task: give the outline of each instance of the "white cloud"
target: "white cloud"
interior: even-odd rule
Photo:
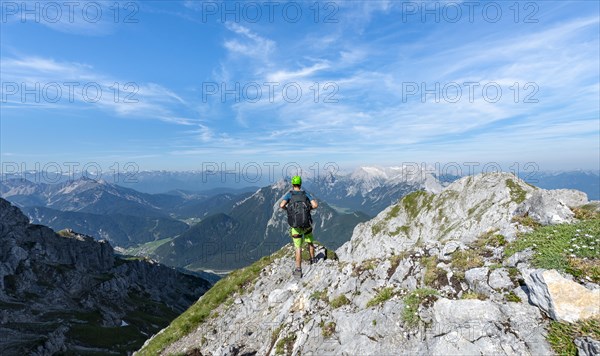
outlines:
[[[272,53],[276,46],[275,42],[266,38],[260,36],[249,29],[234,22],[226,22],[225,25],[227,29],[240,36],[240,38],[226,40],[224,43],[224,47],[233,53],[268,61],[268,57]]]
[[[182,116],[182,111],[189,111],[189,104],[174,92],[155,83],[139,83],[122,80],[97,72],[91,65],[69,62],[60,62],[50,58],[33,57],[3,58],[1,72],[3,80],[2,99],[12,104],[4,109],[16,109],[25,107],[51,109],[85,109],[96,107],[112,112],[123,117],[153,119],[181,125],[191,125],[195,120],[189,117]],[[37,97],[29,94],[23,98],[23,92],[33,89]]]

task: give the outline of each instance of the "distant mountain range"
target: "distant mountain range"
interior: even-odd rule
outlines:
[[[287,231],[288,227],[285,212],[278,208],[278,200],[290,189],[286,183],[281,183],[262,188],[253,194],[235,202],[228,211],[212,214],[180,235],[156,248],[151,257],[170,265],[185,267],[194,270],[201,268],[225,270],[244,266],[263,256],[271,253],[291,241]],[[369,216],[360,212],[339,212],[323,201],[314,212],[315,239],[329,246],[337,247],[344,243],[351,236],[353,228],[360,222],[368,220]]]
[[[362,211],[373,217],[389,205],[397,202],[401,197],[417,190],[424,190],[434,193],[442,191],[442,186],[434,176],[425,172],[406,167],[361,167],[350,174],[344,175],[327,174],[315,179],[309,179],[306,186],[316,195],[330,204],[352,210]]]
[[[224,270],[243,266],[289,242],[284,212],[277,210],[277,202],[290,186],[282,181],[261,188],[251,187],[223,187],[201,192],[184,189],[162,189],[167,193],[149,194],[103,181],[83,178],[56,184],[36,183],[20,179],[8,179],[0,182],[0,195],[20,207],[33,222],[47,225],[57,230],[69,228],[100,239],[107,239],[120,250],[143,246],[134,250],[141,255],[149,255],[170,265],[195,270],[205,268]],[[409,193],[420,189],[435,193],[458,177],[445,176],[441,180],[428,173],[406,167],[362,167],[349,174],[328,174],[315,178],[306,177],[304,187],[318,199],[322,206],[315,212],[315,233],[318,240],[334,249],[349,239],[356,224],[374,216]],[[571,188],[586,192],[591,200],[600,199],[599,174],[577,171],[558,173],[537,173],[534,184],[548,189]],[[203,178],[199,173],[154,172],[145,176],[146,182],[163,182],[166,188],[174,188],[185,176],[188,183]]]

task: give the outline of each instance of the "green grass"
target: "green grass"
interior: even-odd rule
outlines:
[[[389,269],[388,270],[388,278],[392,276],[394,274],[402,259],[406,258],[408,256],[408,252],[407,251],[403,251],[403,253],[399,255],[392,255],[389,260],[391,265]]]
[[[447,273],[444,269],[437,267],[438,262],[436,257],[432,256],[428,257],[424,257],[422,260],[422,264],[426,268],[424,276],[424,282],[426,286],[435,287],[440,287],[446,283],[447,281],[446,277]]]
[[[557,355],[573,356],[577,356],[577,349],[574,343],[574,339],[578,337],[587,336],[591,337],[596,340],[600,340],[600,320],[589,319],[591,320],[582,321],[572,324],[566,323],[562,323],[555,321],[551,321],[548,330],[547,340],[550,344]]]
[[[359,265],[354,266],[352,273],[353,276],[358,276],[365,271],[370,270],[374,270],[380,261],[376,259],[368,259],[363,261],[361,261],[363,262]]]
[[[478,248],[484,248],[488,246],[496,247],[505,246],[507,243],[506,239],[503,235],[495,233],[494,229],[480,236],[474,243],[474,246]]]
[[[400,206],[398,205],[394,205],[387,214],[385,218],[385,220],[391,220],[392,218],[396,218],[398,215],[400,210]]]
[[[541,226],[541,224],[532,219],[530,216],[516,216],[512,218],[512,221],[517,223],[521,225],[533,228],[536,228]]]
[[[461,271],[465,271],[474,268],[480,267],[484,265],[483,259],[476,250],[471,249],[469,250],[461,250],[457,251],[452,254],[451,264],[454,269]]]
[[[383,220],[374,224],[371,228],[372,235],[376,235],[382,231],[383,231],[383,229],[387,227],[387,223]]]
[[[507,179],[505,182],[510,192],[511,199],[516,203],[519,204],[523,202],[526,198],[526,191],[511,179]]]
[[[280,334],[284,326],[284,324],[280,324],[276,329],[274,329],[271,335],[271,345],[274,345]]]
[[[402,313],[402,318],[406,325],[411,328],[417,326],[420,320],[418,313],[418,309],[421,304],[426,301],[433,300],[438,294],[437,290],[429,288],[421,288],[413,291],[404,297],[404,302],[405,306]]]
[[[296,339],[296,334],[290,334],[285,337],[281,339],[277,343],[275,351],[276,354],[283,354],[286,350],[291,354],[292,349]]]
[[[510,302],[514,302],[519,303],[522,301],[520,297],[516,295],[513,291],[511,291],[505,295],[505,299]]]
[[[600,219],[600,211],[597,211],[597,205],[595,204],[586,204],[586,205],[576,208],[571,209],[574,213],[576,218],[580,220],[587,220]]]
[[[517,267],[508,267],[507,269],[509,276],[509,277],[511,280],[515,285],[519,285],[520,284],[519,279],[521,278],[521,274]]]
[[[376,306],[383,303],[388,300],[395,294],[394,292],[394,288],[392,287],[384,287],[386,288],[381,289],[374,298],[369,301],[366,306],[369,307]]]
[[[408,235],[408,234],[410,227],[406,225],[404,225],[396,228],[396,230],[392,232],[390,232],[390,236],[396,236],[403,232],[404,235]]]
[[[343,294],[331,300],[330,304],[332,308],[336,309],[342,306],[350,304],[350,300]]]
[[[231,273],[226,277],[220,280],[193,305],[185,312],[173,321],[162,333],[158,335],[146,345],[143,349],[139,351],[138,355],[156,355],[167,346],[178,340],[192,331],[200,324],[204,322],[211,314],[211,312],[229,299],[233,300],[235,293],[243,293],[245,289],[251,285],[259,276],[262,269],[269,265],[274,259],[282,257],[286,253],[286,249],[284,248],[270,256],[263,257],[258,261],[247,267],[235,271]]]
[[[582,221],[574,224],[568,224],[540,227],[529,233],[522,235],[515,241],[507,246],[505,253],[508,258],[517,252],[530,248],[534,250],[533,265],[539,268],[550,269],[555,269],[569,273],[577,277],[590,279],[596,283],[600,283],[600,219]]]
[[[408,215],[410,219],[414,219],[418,214],[421,209],[426,208],[429,210],[431,209],[431,203],[434,195],[423,191],[416,191],[405,196],[400,202],[404,208]]]
[[[315,291],[310,295],[309,299],[320,300],[326,302],[328,302],[327,289],[324,289],[320,291]]]
[[[327,256],[326,256],[328,260],[338,261],[339,259],[335,251],[333,250],[327,249]]]

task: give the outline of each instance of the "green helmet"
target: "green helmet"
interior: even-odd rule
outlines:
[[[292,176],[291,183],[293,185],[300,185],[302,184],[302,180],[300,176],[294,176],[293,178]]]

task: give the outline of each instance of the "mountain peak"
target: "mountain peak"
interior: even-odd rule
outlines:
[[[375,218],[356,227],[352,239],[337,250],[341,260],[358,261],[389,255],[409,249],[418,244],[443,244],[449,241],[455,241],[466,244],[491,231],[498,231],[505,236],[514,237],[517,231],[517,225],[511,221],[516,214],[537,216],[541,223],[547,224],[549,217],[555,223],[572,221],[573,215],[568,206],[584,205],[587,201],[587,196],[583,193],[571,190],[546,191],[529,185],[511,173],[487,173],[462,178],[449,185],[439,194],[417,191],[406,196],[400,201],[384,210]]]

